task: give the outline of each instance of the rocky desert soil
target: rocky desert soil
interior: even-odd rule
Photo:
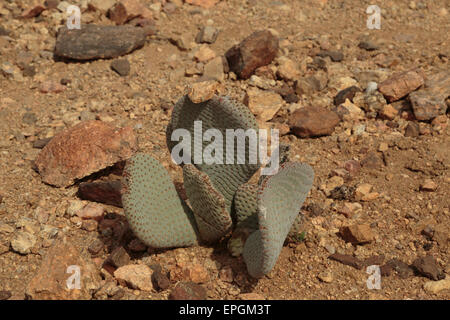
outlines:
[[[0,299],[182,299],[450,299],[449,229],[450,225],[450,137],[448,114],[450,103],[450,3],[446,0],[421,1],[311,0],[136,0],[0,1]],[[138,150],[149,153],[163,163],[178,187],[182,184],[181,169],[171,162],[164,133],[174,104],[190,87],[215,91],[247,105],[263,127],[279,128],[282,142],[290,146],[290,159],[309,163],[315,170],[315,183],[301,211],[305,221],[298,239],[287,241],[273,271],[259,281],[251,278],[241,257],[231,257],[225,241],[216,245],[164,250],[148,248],[131,234],[117,194],[122,161]],[[122,26],[126,29],[92,29],[89,47],[72,33],[59,29],[67,24],[66,9],[71,4],[81,8],[81,25]],[[43,155],[51,138],[79,124],[86,125],[62,142],[54,157],[67,157],[67,162],[81,171],[73,176]],[[372,4],[381,8],[380,29],[369,29],[366,23],[371,14],[365,11]],[[381,284],[377,289],[367,285],[367,266],[380,266]],[[240,66],[227,59],[230,48],[240,44],[239,50],[249,53]],[[75,285],[78,270],[81,288],[67,289],[66,280]],[[242,41],[257,32],[255,41]],[[114,45],[115,39],[126,42],[125,46]],[[120,143],[137,137],[137,143]],[[90,143],[97,146],[80,150]]]

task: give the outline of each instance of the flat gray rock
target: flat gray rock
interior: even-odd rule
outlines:
[[[146,32],[141,28],[130,26],[103,26],[88,24],[90,25],[82,25],[80,29],[74,29],[70,30],[65,26],[59,29],[56,41],[55,52],[56,57],[79,60],[87,60],[103,58],[113,58],[127,54],[144,45],[146,37]]]

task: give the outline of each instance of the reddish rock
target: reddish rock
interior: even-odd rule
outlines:
[[[42,82],[39,86],[39,91],[42,93],[59,93],[65,90],[67,88],[66,87],[58,82],[49,80]]]
[[[414,71],[408,71],[396,74],[384,81],[379,84],[378,89],[390,102],[396,101],[404,97],[424,84],[424,79],[418,72]]]
[[[23,17],[21,18],[33,18],[41,14],[45,9],[45,7],[41,5],[34,5],[24,11],[21,16]]]
[[[146,7],[138,0],[119,0],[113,7],[109,9],[108,14],[109,18],[113,21],[118,25],[121,25],[135,18],[140,17],[148,19],[152,19],[152,14],[150,10]]]
[[[334,253],[328,257],[329,259],[337,261],[345,265],[348,265],[353,267],[359,270],[363,268],[364,263],[355,257],[350,255],[337,253]]]
[[[164,290],[168,289],[170,285],[170,281],[166,275],[160,270],[155,270],[153,274],[152,275],[152,280],[155,287],[159,290]]]
[[[120,180],[116,180],[112,181],[106,181],[86,182],[80,183],[78,193],[79,197],[84,200],[88,200],[102,203],[119,207],[122,207],[122,202],[121,198],[122,194],[122,184]]]
[[[96,231],[98,227],[98,222],[95,220],[83,220],[82,223],[81,228],[84,230],[92,232],[92,231]]]
[[[108,124],[98,121],[93,120],[81,123],[56,135],[42,150],[37,157],[35,163],[38,170],[44,182],[59,187],[66,187],[74,183],[75,179],[80,179],[130,157],[137,149],[137,139],[132,129],[128,127],[124,128],[115,128]]]
[[[130,257],[126,251],[123,247],[119,247],[114,250],[113,251],[108,258],[108,263],[109,263],[115,267],[118,268],[128,265],[130,262]]]
[[[243,79],[248,79],[254,72],[258,68],[270,64],[276,55],[279,47],[278,40],[270,31],[266,30],[253,33],[239,44],[226,51],[225,56],[228,62],[230,70],[234,72],[239,77]]]
[[[77,212],[77,216],[78,216],[83,219],[93,219],[99,221],[101,220],[105,211],[105,209],[101,205],[93,203],[88,203],[84,208]]]
[[[375,235],[368,224],[362,224],[360,225],[354,225],[340,228],[340,233],[342,237],[344,240],[353,244],[362,244],[371,242],[375,239]]]
[[[425,83],[424,88],[410,94],[409,99],[411,102],[414,114],[416,119],[424,121],[432,120],[433,119],[440,115],[445,115],[448,108],[446,100],[450,95],[450,72],[446,71],[442,71],[429,77]]]
[[[153,288],[152,277],[153,271],[148,266],[144,265],[127,265],[117,269],[114,273],[114,277],[123,285],[126,285],[132,288],[147,291],[151,291]]]
[[[55,241],[53,245],[48,251],[43,259],[40,269],[28,284],[25,293],[28,298],[36,300],[86,300],[91,298],[93,292],[99,288],[101,279],[96,267],[89,258],[81,255],[77,248],[71,244],[64,237]],[[80,287],[76,289],[77,281],[72,281],[77,275],[77,266],[79,267]]]
[[[192,282],[179,282],[172,291],[169,296],[169,300],[206,300],[207,296],[206,295],[206,289],[200,285]]]
[[[305,138],[323,136],[332,134],[335,128],[340,121],[340,119],[336,112],[327,109],[322,107],[315,107],[307,106],[309,107],[302,108],[295,111],[289,121],[289,123],[292,132],[298,136]]]
[[[430,279],[435,281],[444,279],[445,277],[444,273],[442,271],[439,267],[435,259],[431,256],[424,256],[426,257],[418,258],[413,262],[412,267],[420,274]]]

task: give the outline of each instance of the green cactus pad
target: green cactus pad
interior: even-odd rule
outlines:
[[[138,153],[128,160],[124,171],[125,189],[122,199],[124,211],[131,228],[137,237],[150,247],[161,248],[183,247],[197,244],[198,240],[198,233],[193,214],[188,207],[179,197],[168,173],[160,163],[149,155],[141,153]]]
[[[259,188],[258,195],[258,209],[259,229],[250,235],[244,245],[243,257],[250,275],[256,278],[262,277],[270,272],[274,266],[281,251],[284,242],[313,183],[314,173],[310,165],[293,162],[289,162],[282,165],[278,173],[272,176],[268,176],[264,178]]]
[[[195,139],[194,130],[194,121],[201,121],[202,125],[202,134],[207,130],[212,129],[216,129],[220,131],[223,137],[223,150],[226,150],[226,129],[241,129],[245,132],[249,129],[253,129],[258,135],[258,126],[255,118],[248,108],[242,104],[233,102],[228,97],[214,97],[210,100],[198,104],[194,103],[185,95],[175,104],[171,120],[167,128],[166,135],[167,144],[171,153],[174,146],[178,144],[178,141],[172,141],[172,133],[177,129],[187,129],[191,136],[191,163],[195,165],[198,169],[206,173],[214,186],[224,197],[227,212],[231,212],[232,201],[235,193],[238,187],[249,180],[254,173],[259,169],[260,165],[257,152],[250,152],[248,140],[246,138],[245,151],[245,164],[237,164],[237,144],[234,143],[234,159],[233,164],[226,164],[226,152],[223,152],[223,159],[222,164],[204,164],[196,164],[193,160]],[[256,164],[249,164],[250,154],[256,157]],[[201,141],[197,143],[202,143],[202,150],[212,142]]]
[[[232,220],[230,214],[225,208],[225,201],[222,195],[215,189],[206,173],[199,171],[193,164],[186,164],[183,168],[184,185],[186,193],[192,207],[199,231],[201,239],[208,242],[212,242],[217,241],[230,232],[232,227]]]
[[[234,201],[234,205],[236,216],[236,229],[245,228],[250,229],[254,231],[259,228],[257,212],[258,208],[257,198],[258,188],[256,184],[245,183],[238,188],[235,195]]]

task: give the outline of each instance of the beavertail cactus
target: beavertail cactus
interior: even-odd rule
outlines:
[[[184,186],[188,197],[190,201],[202,240],[209,242],[217,241],[230,232],[232,227],[232,221],[230,213],[225,209],[225,200],[222,194],[217,191],[212,184],[207,174],[198,170],[193,164],[188,164],[183,167]]]
[[[258,202],[258,211],[259,229],[251,234],[245,243],[243,254],[244,261],[246,262],[249,274],[254,277],[260,277],[270,272],[275,264],[290,229],[294,222],[309,191],[312,186],[314,175],[312,168],[308,165],[294,162],[289,162],[282,165],[279,171],[276,175],[265,177],[259,187],[257,198]]]
[[[214,97],[210,100],[197,104],[192,102],[188,96],[184,96],[178,101],[174,107],[171,120],[166,131],[166,138],[168,147],[171,152],[177,143],[171,135],[177,129],[185,129],[190,133],[191,141],[191,162],[201,171],[208,175],[212,184],[223,196],[225,200],[226,210],[231,213],[232,202],[234,195],[239,186],[248,181],[252,176],[260,167],[259,158],[257,153],[257,149],[249,148],[257,145],[256,140],[250,144],[247,140],[245,144],[245,159],[239,159],[234,135],[228,142],[226,131],[241,129],[243,133],[249,129],[253,129],[257,134],[258,130],[258,126],[255,118],[248,108],[242,104],[233,102],[228,97]],[[202,160],[202,155],[194,155],[195,144],[201,144],[202,150],[206,148],[211,142],[202,141],[203,133],[209,129],[218,130],[223,138],[223,146],[232,143],[234,153],[231,156],[223,152],[221,164],[206,164],[203,160],[201,164],[194,161],[196,156]],[[194,130],[195,122],[201,125],[201,136],[196,136]],[[232,164],[227,164],[226,156],[232,157]],[[256,159],[253,165],[248,159]],[[239,165],[238,160],[244,163]]]
[[[146,154],[138,153],[128,160],[124,171],[125,183],[125,189],[122,199],[124,211],[128,221],[133,231],[143,242],[149,246],[159,248],[165,248],[189,246],[197,244],[198,240],[198,233],[194,217],[192,212],[189,208],[179,197],[167,171],[157,160]]]

